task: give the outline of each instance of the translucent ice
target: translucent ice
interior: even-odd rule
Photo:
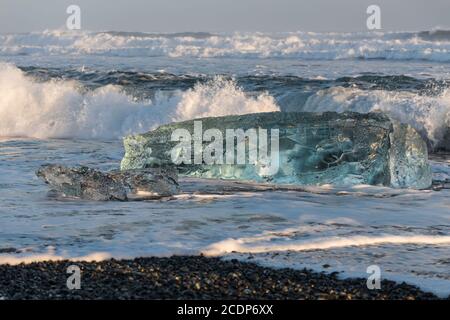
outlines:
[[[394,123],[382,113],[343,113],[271,112],[254,114],[199,119],[165,125],[145,134],[125,137],[124,142],[126,152],[121,165],[122,170],[171,165],[175,165],[172,154],[191,152],[188,156],[192,163],[176,164],[181,175],[208,178],[233,179],[281,184],[314,185],[332,184],[337,185],[354,185],[359,184],[382,185],[400,188],[428,188],[431,184],[431,172],[429,164],[426,144],[413,128],[405,124]],[[205,159],[206,151],[210,152],[212,142],[221,147],[213,150],[224,153],[218,158],[227,160],[227,150],[233,149],[233,155],[240,153],[237,145],[239,138],[231,140],[237,144],[230,147],[226,130],[240,130],[255,130],[258,139],[247,133],[242,141],[246,142],[245,155],[247,160],[244,164],[240,163],[217,162],[212,164],[205,161],[198,163],[199,152]],[[260,130],[267,130],[268,158],[272,160],[276,158],[278,171],[268,174],[267,158],[261,157],[261,137]],[[177,150],[180,146],[179,141],[173,141],[172,134],[178,129],[186,129],[193,136],[189,149]],[[209,129],[213,129],[222,133],[219,141],[206,137],[205,133]],[[273,130],[277,130],[278,152],[273,150]],[[195,129],[201,121],[202,133],[199,139]],[[257,157],[250,156],[256,149],[258,153]]]
[[[176,171],[170,168],[156,168],[141,170],[132,170],[103,172],[86,167],[79,167],[71,168],[58,165],[44,165],[35,173],[44,180],[57,195],[98,201],[111,200],[119,200],[121,201],[159,198],[175,194],[178,190],[177,175]]]

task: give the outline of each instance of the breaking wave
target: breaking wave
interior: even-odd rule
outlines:
[[[8,64],[0,64],[0,136],[17,137],[52,138],[109,139],[116,139],[128,134],[145,132],[165,123],[209,116],[220,116],[261,112],[278,111],[279,109],[273,97],[265,93],[250,98],[233,80],[216,77],[204,83],[198,83],[193,88],[184,91],[178,90],[169,93],[157,92],[154,99],[141,101],[123,92],[120,86],[108,85],[92,90],[86,90],[78,81],[62,80],[52,80],[44,82],[37,82],[16,67]]]
[[[284,251],[324,250],[329,249],[356,246],[374,246],[386,244],[402,245],[403,244],[428,245],[450,245],[450,236],[408,235],[410,236],[390,235],[381,235],[379,236],[361,236],[339,237],[334,237],[326,239],[319,239],[311,241],[293,242],[291,241],[285,244],[262,244],[255,241],[255,239],[229,239],[213,244],[205,249],[203,253],[210,256],[221,255],[232,252],[249,253],[258,253]],[[256,239],[259,241],[262,239]]]
[[[441,93],[435,96],[421,95],[417,93],[404,91],[368,90],[363,90],[356,88],[333,87],[328,89],[320,90],[309,97],[301,109],[303,111],[313,111],[317,112],[330,111],[342,112],[349,111],[364,113],[381,111],[386,113],[392,118],[401,122],[410,124],[428,140],[433,146],[437,146],[444,139],[450,125],[450,90],[446,89]]]
[[[82,31],[72,32],[56,30],[24,34],[12,34],[0,35],[0,55],[6,56],[25,55],[39,55],[78,54],[127,57],[154,57],[158,56],[211,58],[218,57],[265,58],[293,58],[309,60],[372,59],[407,60],[420,60],[450,62],[450,31],[438,30],[420,32],[330,33],[296,32],[274,34],[266,33],[245,33],[223,34],[195,33],[162,34],[150,33],[110,32],[96,32]]]

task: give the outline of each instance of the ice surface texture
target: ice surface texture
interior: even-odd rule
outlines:
[[[70,168],[58,165],[44,165],[35,173],[40,177],[60,196],[79,198],[90,200],[118,200],[122,201],[131,200],[159,198],[172,195],[178,192],[177,173],[173,168],[156,168],[140,170],[115,171],[103,172],[86,167],[82,167]]]
[[[363,114],[350,112],[342,113],[328,112],[320,113],[298,112],[271,112],[253,114],[197,119],[202,121],[203,132],[212,128],[220,130],[223,134],[223,151],[226,152],[226,129],[268,129],[270,139],[270,129],[279,129],[279,169],[276,174],[267,175],[265,165],[259,161],[243,164],[192,164],[181,164],[177,166],[181,175],[208,178],[233,179],[282,184],[317,185],[331,184],[336,185],[355,185],[359,184],[382,185],[400,188],[427,188],[431,185],[432,179],[426,144],[415,130],[410,125],[395,123],[382,113],[373,113]],[[194,130],[194,120],[161,126],[148,133],[125,137],[124,142],[126,153],[121,164],[121,170],[137,169],[173,165],[171,154],[180,142],[170,140],[174,129],[186,129],[192,134]],[[246,153],[256,146],[250,142],[246,149]],[[212,142],[202,142],[203,150]],[[195,155],[194,149],[192,145],[192,161]]]

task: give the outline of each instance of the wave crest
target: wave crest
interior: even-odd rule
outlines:
[[[441,31],[410,33],[329,33],[295,32],[278,34],[260,33],[211,34],[203,33],[156,34],[115,32],[93,32],[85,31],[73,32],[54,30],[24,34],[0,35],[0,55],[34,55],[75,54],[130,57],[194,57],[203,58],[226,57],[255,58],[294,58],[308,60],[376,59],[403,60],[420,60],[450,62],[450,39],[448,31]]]
[[[420,95],[414,92],[398,91],[374,90],[363,90],[356,88],[333,87],[333,88],[321,90],[309,97],[303,106],[301,111],[313,111],[317,112],[332,111],[340,112],[351,111],[363,113],[382,111],[386,113],[392,118],[401,122],[410,124],[427,139],[433,147],[438,146],[445,138],[450,126],[450,90],[446,89],[438,95],[434,96]]]
[[[264,92],[256,97],[249,97],[236,84],[233,80],[227,80],[221,77],[217,77],[203,84],[198,83],[194,88],[184,91],[178,90],[168,93],[158,92],[153,100],[139,101],[124,93],[119,86],[107,85],[88,92],[76,81],[53,80],[45,82],[36,82],[14,66],[0,63],[0,136],[17,137],[52,138],[111,139],[116,139],[128,134],[141,133],[170,122],[187,120],[200,117],[233,115],[259,112],[278,111],[279,109],[273,98]]]

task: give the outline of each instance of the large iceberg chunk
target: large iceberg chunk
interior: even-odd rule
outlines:
[[[429,164],[426,144],[412,127],[407,125],[394,123],[382,113],[347,113],[272,112],[253,114],[199,119],[165,125],[145,134],[129,136],[124,139],[125,155],[121,164],[121,170],[137,169],[171,165],[177,165],[180,175],[208,178],[234,179],[283,184],[318,185],[328,184],[341,185],[367,184],[392,186],[399,188],[428,188],[431,184],[431,172]],[[199,154],[205,156],[211,152],[211,145],[220,146],[212,153],[223,152],[217,159],[227,159],[229,150],[233,150],[233,155],[239,153],[238,141],[246,142],[245,153],[247,163],[216,162],[212,164],[205,161],[198,163]],[[189,144],[189,148],[180,149],[180,141],[174,139],[173,134],[178,129],[186,130],[194,137]],[[173,154],[191,152],[188,156],[190,163],[175,163]],[[277,161],[277,172],[268,171],[268,159]],[[269,152],[262,156],[267,150],[261,150],[261,137],[267,138]],[[234,146],[230,147],[229,130],[236,133],[237,140],[231,139]],[[211,138],[208,128],[222,133]],[[244,137],[238,135],[239,128],[245,133]],[[200,138],[196,130],[200,127],[202,131]],[[259,157],[251,157],[256,149]],[[261,130],[267,130],[267,135],[261,135]],[[249,134],[254,129],[257,135]]]

